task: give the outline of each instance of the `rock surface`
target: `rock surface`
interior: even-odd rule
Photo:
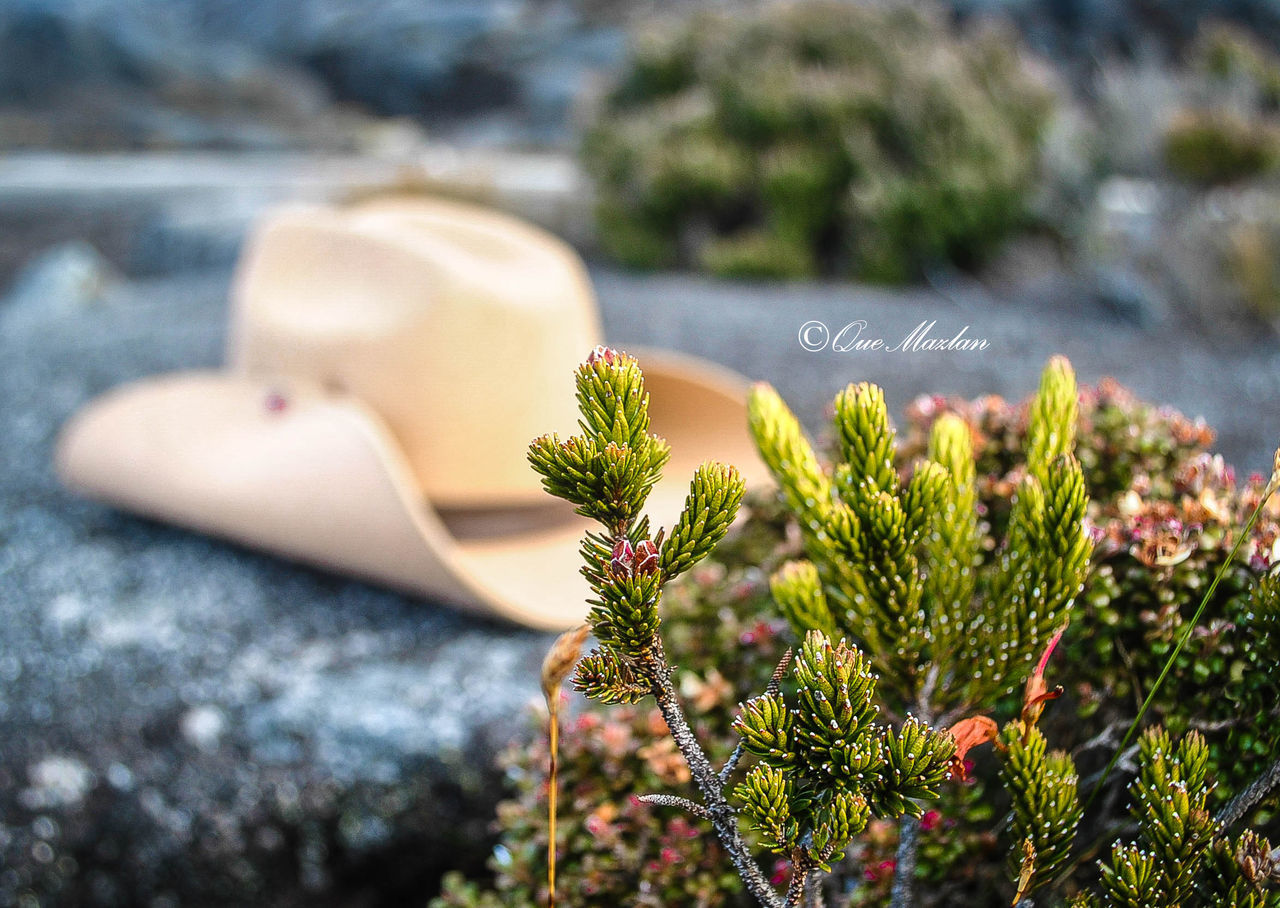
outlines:
[[[80,501],[61,491],[50,471],[51,444],[58,425],[85,399],[133,376],[215,363],[220,358],[227,273],[206,278],[113,285],[80,299],[15,294],[0,305],[0,528],[0,905],[399,904],[424,900],[440,870],[483,860],[487,820],[500,791],[491,756],[524,728],[546,638],[289,565]],[[63,253],[45,258],[17,287],[81,288],[85,257]]]
[[[571,108],[593,73],[620,60],[626,40],[618,24],[586,14],[581,4],[535,0],[374,0],[356,5],[336,0],[137,0],[0,0],[0,144],[18,147],[288,149],[352,149],[368,142],[377,124],[337,105],[351,105],[380,116],[413,117],[435,131],[498,111],[507,117],[496,129],[481,122],[468,133],[480,141],[567,142]]]

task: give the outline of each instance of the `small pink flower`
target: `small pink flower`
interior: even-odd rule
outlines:
[[[789,867],[786,861],[781,860],[777,860],[773,868],[773,872],[770,881],[773,886],[780,886],[789,879]]]
[[[920,825],[921,829],[925,831],[930,831],[937,826],[941,818],[940,812],[936,810],[930,810],[925,812],[921,818]]]

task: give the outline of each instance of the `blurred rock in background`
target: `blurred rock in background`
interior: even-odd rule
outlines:
[[[735,6],[723,0],[625,3],[617,0],[184,0],[0,0],[0,146],[86,148],[358,149],[377,138],[370,116],[410,118],[432,133],[473,144],[567,144],[573,141],[573,113],[585,87],[624,58],[627,25],[700,7]],[[949,0],[958,21],[1004,17],[1015,21],[1033,50],[1085,70],[1113,58],[1154,52],[1167,59],[1194,39],[1199,23],[1215,18],[1242,23],[1273,41],[1280,33],[1280,8],[1266,0],[1122,0]]]

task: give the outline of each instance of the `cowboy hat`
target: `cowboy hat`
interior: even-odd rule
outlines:
[[[233,280],[228,369],[154,376],[108,392],[72,417],[57,442],[56,469],[66,486],[113,505],[317,566],[540,628],[563,628],[583,620],[587,587],[578,570],[578,543],[587,524],[545,495],[524,457],[530,439],[550,431],[573,434],[576,418],[572,370],[600,340],[601,328],[585,268],[571,248],[545,232],[505,215],[452,201],[397,198],[343,208],[291,207],[272,213],[254,230]],[[671,524],[680,510],[694,466],[708,458],[736,464],[750,482],[767,481],[747,432],[744,379],[725,369],[689,356],[633,349],[645,373],[654,432],[668,438],[673,456],[649,503],[655,525]]]

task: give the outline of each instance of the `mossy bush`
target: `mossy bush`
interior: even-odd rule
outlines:
[[[1261,476],[1238,477],[1212,450],[1213,433],[1203,422],[1142,402],[1111,381],[1081,391],[1076,406],[1076,452],[1091,499],[1087,520],[1095,546],[1087,578],[1051,673],[1066,695],[1043,713],[1043,739],[1071,754],[1084,786],[1094,784],[1216,572],[1224,563],[1265,483]],[[561,743],[560,888],[589,904],[735,906],[752,904],[703,821],[642,802],[634,794],[682,787],[688,772],[652,703],[623,707],[580,706]],[[1280,674],[1272,663],[1276,634],[1259,613],[1254,588],[1280,558],[1280,510],[1272,500],[1253,527],[1147,715],[1205,767],[1198,772],[1197,808],[1216,812],[1280,756]],[[778,500],[749,496],[746,522],[704,562],[670,586],[663,604],[664,641],[681,657],[673,680],[690,705],[690,721],[715,762],[724,762],[738,741],[730,723],[743,699],[766,684],[784,648],[798,643],[770,593],[770,574],[805,551],[805,537]],[[917,906],[1010,904],[1008,801],[995,756],[984,748],[967,755],[963,782],[947,785],[920,819]],[[1028,427],[1035,422],[1028,406],[990,397],[972,401],[923,397],[910,406],[895,466],[904,471],[927,448],[937,420],[966,425],[974,454],[979,566],[997,563],[1023,476]],[[514,796],[500,809],[492,880],[483,884],[450,877],[433,908],[545,904],[546,752],[531,723],[529,739],[504,757]],[[828,879],[828,905],[887,905],[899,836],[897,823],[873,819]],[[1098,872],[1088,842],[1133,836],[1125,790],[1133,775],[1132,752],[1099,795],[1080,832],[1080,845],[1060,867],[1062,898],[1098,882]],[[1275,839],[1278,830],[1274,799],[1249,812],[1248,826]],[[1018,727],[1019,696],[1007,696],[993,712],[1006,730]],[[1210,860],[1233,868],[1230,847],[1215,845]],[[1143,738],[1145,766],[1163,738]],[[1230,904],[1274,905],[1274,895]],[[774,883],[785,882],[786,865],[773,867]],[[1046,893],[1036,904],[1059,905]],[[1104,860],[1103,878],[1115,868]]]
[[[604,100],[585,138],[583,156],[598,189],[600,237],[606,250],[625,264],[643,267],[686,266],[732,276],[789,278],[819,274],[847,274],[890,283],[909,279],[935,263],[978,264],[1020,225],[1037,173],[1040,137],[1051,107],[1050,94],[1028,72],[1007,34],[956,35],[936,13],[915,8],[812,1],[699,14],[678,25],[638,35],[630,65]]]
[[[1277,133],[1271,124],[1246,118],[1228,111],[1214,110],[1193,110],[1180,113],[1169,126],[1164,138],[1164,161],[1171,172],[1184,180],[1203,185],[1227,184],[1258,176],[1274,167],[1280,148]]]
[[[1280,157],[1280,55],[1246,31],[1224,25],[1210,25],[1202,29],[1191,51],[1191,67],[1204,79],[1202,102],[1179,112],[1165,131],[1163,150],[1164,163],[1176,177],[1204,186],[1234,183],[1258,177],[1274,169]]]

